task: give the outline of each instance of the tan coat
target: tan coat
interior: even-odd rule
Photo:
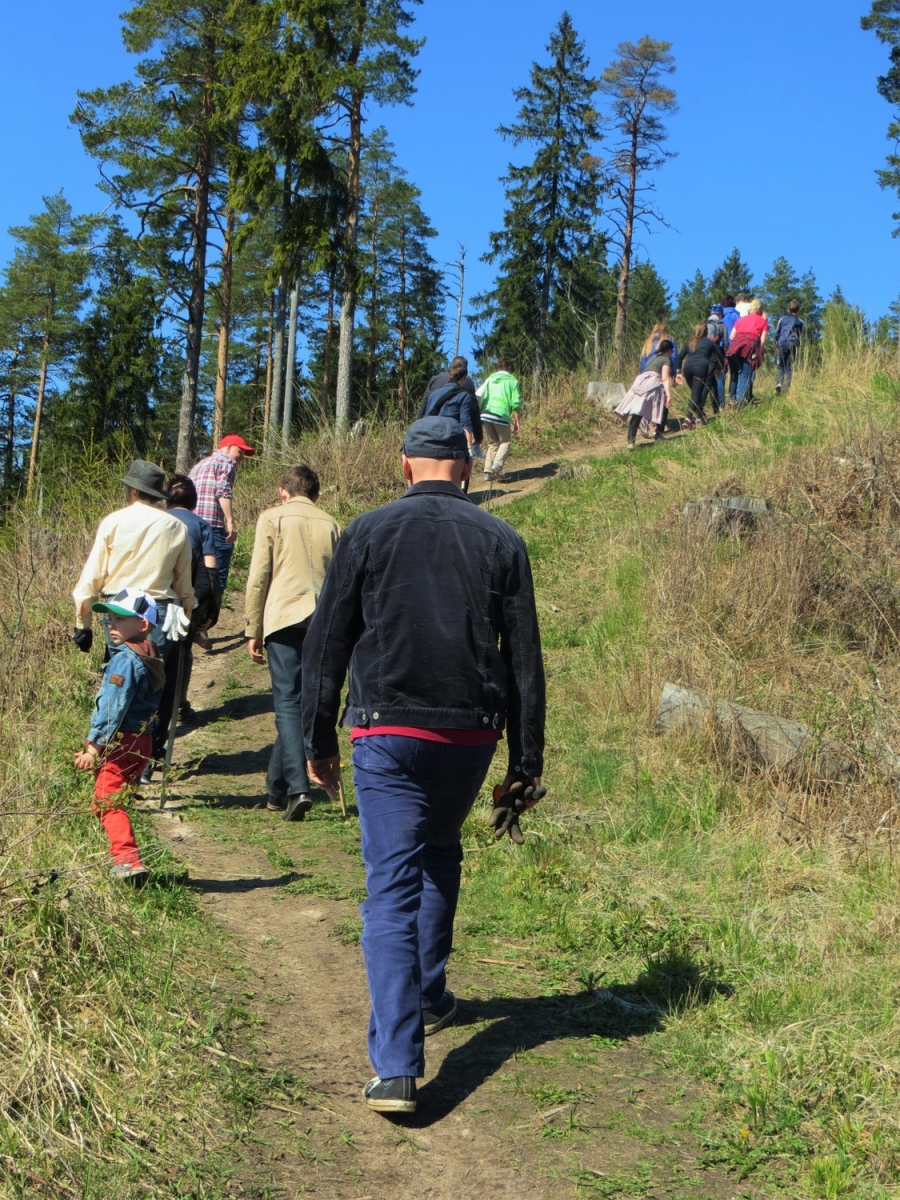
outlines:
[[[287,502],[263,511],[258,520],[246,592],[246,634],[248,638],[265,638],[279,630],[301,623],[314,613],[327,569],[340,536],[340,528],[331,516],[305,497],[292,497]]]
[[[191,549],[186,527],[179,519],[151,504],[138,501],[103,518],[99,526],[92,549],[73,593],[76,606],[76,627],[91,628],[91,604],[102,596],[113,595],[126,588],[142,590],[155,600],[172,600],[182,605],[188,616],[193,611],[195,600],[191,578]]]

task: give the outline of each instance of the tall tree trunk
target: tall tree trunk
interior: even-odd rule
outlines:
[[[634,214],[636,199],[636,186],[638,166],[638,120],[634,120],[632,129],[631,146],[629,154],[629,175],[626,195],[623,232],[623,249],[617,293],[616,314],[613,342],[613,352],[614,362],[617,370],[621,369],[624,357],[627,315],[628,288],[633,240]]]
[[[280,435],[284,389],[284,361],[287,300],[287,290],[283,273],[280,277],[276,295],[274,322],[273,371],[270,412],[269,434],[271,443]]]
[[[406,238],[406,227],[405,223],[401,228],[399,275],[398,318],[398,404],[401,412],[405,411],[406,395],[405,355],[407,336],[407,305]]]
[[[457,265],[459,273],[459,287],[457,303],[457,309],[454,344],[454,357],[458,356],[461,332],[461,325],[463,309],[465,271],[465,246],[460,243],[460,259]]]
[[[229,205],[227,213],[220,283],[220,317],[218,335],[218,347],[212,441],[215,448],[225,433],[226,402],[232,295],[233,261],[233,244],[235,225],[235,212]]]
[[[200,141],[195,189],[195,202],[191,225],[191,292],[188,307],[185,363],[183,377],[176,457],[176,472],[188,473],[195,453],[194,432],[204,318],[206,278],[206,258],[208,234],[210,177],[212,168],[211,134],[204,132]],[[212,115],[211,85],[208,79],[203,93],[201,121],[204,131],[208,131]]]
[[[264,448],[268,448],[269,440],[270,419],[273,376],[273,353],[275,298],[274,292],[270,297],[266,352],[266,378],[263,414],[263,442]]]
[[[50,317],[48,313],[45,325],[42,347],[37,399],[35,406],[29,464],[26,486],[26,500],[31,498],[37,471],[38,450],[46,387],[50,342],[49,329]],[[55,296],[51,290],[51,305],[55,303]]]
[[[372,227],[370,244],[371,266],[371,289],[368,309],[369,327],[365,386],[367,405],[370,411],[374,408],[375,372],[375,364],[377,341],[378,265],[377,231],[378,209],[377,195],[373,202],[371,215]]]
[[[290,312],[285,374],[285,384],[282,429],[282,440],[285,447],[289,445],[293,418],[294,378],[296,358],[296,343],[298,308],[299,278],[294,283],[290,298]]]
[[[20,344],[20,334],[17,334],[10,367],[10,380],[8,397],[7,420],[7,434],[4,455],[4,488],[7,494],[11,493],[14,467],[15,419],[16,415],[17,387],[16,377],[21,349]]]
[[[336,430],[339,434],[349,423],[351,417],[353,349],[357,277],[356,256],[359,209],[362,113],[363,89],[357,86],[352,92],[349,109],[348,206],[343,251],[342,299],[340,312],[339,349],[336,394]]]
[[[550,301],[556,246],[552,239],[557,235],[553,232],[547,243],[543,269],[535,362],[535,377],[543,375],[549,315]],[[545,225],[550,231],[555,231],[557,212],[559,201],[559,172],[554,172],[551,183],[550,199]],[[555,115],[555,133],[558,139],[564,137],[562,126],[562,92],[560,84],[558,88]],[[560,74],[565,70],[565,62],[563,58]]]
[[[324,351],[323,374],[320,401],[320,410],[324,421],[328,421],[331,383],[331,361],[333,352],[334,330],[334,316],[336,277],[336,261],[332,260],[329,270],[328,304],[327,309],[327,320],[324,343]]]

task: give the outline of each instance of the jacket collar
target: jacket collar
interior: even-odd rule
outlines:
[[[436,480],[429,480],[412,485],[399,499],[403,499],[422,494],[440,494],[471,503],[473,503],[460,487],[450,481]]]

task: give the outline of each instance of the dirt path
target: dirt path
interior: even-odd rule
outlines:
[[[489,1196],[533,1199],[584,1196],[686,1197],[719,1200],[757,1195],[716,1169],[704,1169],[698,1135],[691,1127],[701,1092],[683,1078],[658,1066],[651,1048],[661,1029],[660,1017],[625,1012],[585,994],[561,995],[506,943],[489,960],[472,958],[463,937],[451,963],[451,984],[460,998],[460,1021],[427,1041],[428,1071],[415,1120],[391,1122],[365,1109],[359,1093],[369,1074],[365,1040],[369,1004],[357,930],[363,876],[355,817],[343,823],[335,807],[322,802],[301,825],[287,824],[265,810],[264,771],[274,733],[267,674],[250,663],[242,642],[240,612],[225,610],[210,653],[197,655],[191,696],[203,723],[177,740],[176,759],[183,771],[166,812],[155,819],[156,827],[186,864],[207,910],[231,937],[247,1010],[258,1029],[269,1100],[256,1117],[231,1194],[261,1200],[310,1194],[340,1200],[410,1195],[444,1200]],[[504,503],[534,490],[555,473],[560,459],[516,463],[504,488]],[[567,460],[610,452],[608,438],[566,454]]]

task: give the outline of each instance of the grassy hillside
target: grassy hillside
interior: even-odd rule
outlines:
[[[502,514],[527,537],[536,576],[550,687],[548,799],[530,819],[527,846],[468,856],[460,956],[483,956],[505,937],[560,991],[609,987],[634,1001],[644,997],[669,1013],[650,1041],[658,1058],[714,1082],[717,1107],[708,1156],[782,1195],[885,1197],[894,1193],[900,1158],[895,790],[869,766],[864,748],[881,735],[897,747],[900,446],[894,386],[863,365],[801,379],[791,396],[765,401],[687,438],[596,461],[577,478],[559,479]],[[124,895],[105,877],[105,842],[89,811],[90,781],[70,768],[95,684],[94,664],[68,645],[71,589],[99,516],[120,501],[104,464],[84,464],[42,510],[14,514],[0,536],[0,1195],[109,1196],[169,1196],[220,1197],[254,1109],[258,1075],[232,1059],[227,1073],[216,1066],[224,1047],[238,1059],[253,1059],[238,975],[225,968],[221,937],[201,915],[178,870],[157,843],[154,881],[140,896]],[[652,732],[660,688],[667,680],[799,720],[857,750],[863,771],[836,784],[768,777],[713,732],[660,739]],[[340,449],[326,441],[297,448],[323,475],[325,505],[342,520],[396,493],[396,429]],[[749,537],[714,537],[681,518],[685,501],[718,493],[765,495],[778,514]],[[549,445],[599,419],[574,394],[558,386],[530,414],[533,445]],[[252,516],[272,499],[279,464],[257,463],[241,480],[242,557],[248,557]],[[486,845],[478,812],[466,832],[472,850]],[[610,1194],[586,1179],[585,1194]]]

